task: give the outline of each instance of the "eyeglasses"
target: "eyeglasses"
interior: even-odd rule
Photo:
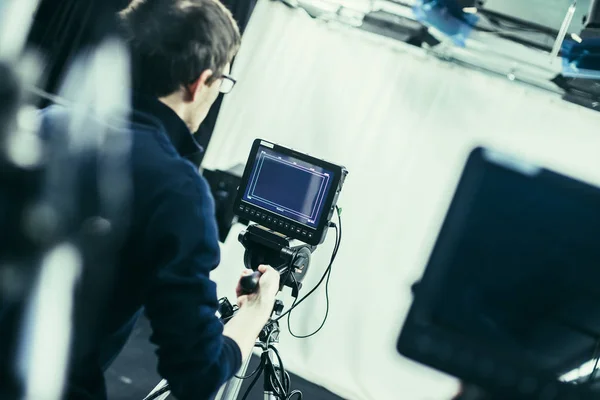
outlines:
[[[226,74],[222,74],[219,79],[221,79],[221,83],[219,89],[220,93],[226,94],[231,92],[231,91],[234,87],[237,81],[233,78],[230,76]]]

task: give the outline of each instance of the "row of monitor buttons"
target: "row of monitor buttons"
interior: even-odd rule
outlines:
[[[266,223],[267,225],[276,226],[280,228],[286,232],[296,233],[296,234],[310,239],[313,238],[313,232],[308,231],[300,227],[285,221],[269,215],[260,211],[241,205],[239,207],[240,212],[243,212],[251,217],[255,217],[261,221]]]

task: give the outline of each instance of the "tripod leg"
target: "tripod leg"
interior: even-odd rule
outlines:
[[[267,354],[263,355],[270,358],[273,368],[272,372],[270,369],[265,369],[264,374],[264,400],[284,400],[276,396],[274,388],[272,382],[276,382],[276,377],[270,375],[273,373],[277,373],[279,366],[278,360],[276,356],[273,351],[269,349]]]
[[[214,400],[236,400],[239,394],[243,381],[243,380],[238,378],[234,376],[221,387]],[[245,376],[246,372],[247,372],[251,356],[243,363],[241,368],[237,375],[240,376]]]
[[[264,395],[264,400],[281,400],[272,392],[265,392]]]
[[[158,383],[155,387],[145,398],[145,399],[152,396],[152,395],[160,390],[165,386],[167,385],[167,381],[164,379]],[[162,394],[155,398],[155,400],[163,400],[167,398],[170,394],[170,393],[171,392],[167,391],[166,392]]]

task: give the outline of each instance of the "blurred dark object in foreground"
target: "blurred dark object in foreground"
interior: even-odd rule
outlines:
[[[238,218],[234,214],[233,206],[236,194],[243,174],[244,168],[244,164],[239,164],[226,171],[216,170],[204,170],[202,173],[210,185],[211,191],[215,201],[215,210],[219,235],[219,240],[224,243],[233,224],[238,222]]]
[[[56,94],[60,86],[61,81],[74,57],[83,50],[96,46],[105,38],[110,35],[116,34],[117,28],[117,20],[115,14],[126,7],[131,0],[42,0],[34,17],[34,22],[28,40],[28,45],[41,51],[45,59],[44,77],[46,82],[43,89],[49,93]],[[40,108],[50,104],[46,101],[41,101]]]
[[[0,138],[2,142],[2,148],[3,152],[0,157],[4,158],[6,153],[6,134],[13,128],[16,121],[16,115],[20,105],[21,91],[17,76],[14,73],[10,65],[0,62],[0,99],[2,100],[0,104]]]
[[[0,292],[0,399],[7,399],[17,398],[20,392],[12,363],[16,357],[21,333],[19,328],[23,325],[21,321],[25,308],[25,301],[30,295],[32,291],[40,261],[43,256],[45,247],[41,245],[29,234],[33,233],[26,229],[26,218],[39,194],[42,178],[41,170],[25,170],[13,165],[2,159],[0,163],[0,227]]]
[[[600,354],[600,312],[596,304],[600,291],[595,283],[599,277],[600,248],[594,239],[600,235],[600,188],[588,184],[492,150],[478,148],[471,153],[421,280],[416,288],[413,302],[398,342],[398,351],[407,357],[489,390],[502,399],[599,399],[595,384],[598,373],[597,364]]]
[[[27,216],[39,194],[41,183],[41,171],[37,168],[23,168],[15,164],[11,158],[11,141],[17,129],[17,115],[21,106],[21,89],[19,80],[11,65],[0,62],[0,137],[0,227],[0,300],[0,398],[5,399],[17,398],[20,390],[11,362],[16,356],[19,334],[18,326],[24,307],[24,300],[31,292],[38,264],[44,249],[36,240],[31,229],[27,229]],[[2,330],[2,326],[7,326],[15,328]]]

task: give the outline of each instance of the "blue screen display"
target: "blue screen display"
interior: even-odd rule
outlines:
[[[264,146],[260,146],[250,176],[248,185],[243,196],[244,201],[307,226],[314,228],[318,225],[321,214],[334,177],[333,172],[302,161],[296,158],[284,155]]]

